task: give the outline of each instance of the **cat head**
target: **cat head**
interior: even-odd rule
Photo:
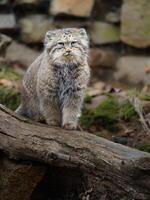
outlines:
[[[86,29],[80,28],[82,29],[74,28],[67,28],[65,29],[60,29],[52,31],[48,31],[46,34],[45,39],[45,48],[51,60],[54,65],[63,65],[63,64],[67,65],[76,64],[76,65],[81,64],[86,58],[87,60],[89,46],[89,42],[87,34],[85,30]]]

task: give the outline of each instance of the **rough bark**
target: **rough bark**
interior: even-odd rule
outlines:
[[[23,163],[17,162],[10,160],[5,157],[1,157],[0,162],[0,199],[3,200],[29,200],[34,190],[38,184],[39,184],[43,177],[46,171],[46,167],[44,166],[39,165],[30,163]]]
[[[113,200],[128,200],[133,199],[146,200],[150,199],[150,154],[146,153],[118,144],[109,141],[89,133],[77,131],[69,131],[56,127],[48,127],[47,125],[36,123],[22,117],[18,116],[13,112],[0,105],[0,150],[12,159],[28,161],[36,161],[53,166],[60,167],[80,169],[87,183],[86,188],[88,189],[92,188],[92,192],[89,200],[109,199]]]

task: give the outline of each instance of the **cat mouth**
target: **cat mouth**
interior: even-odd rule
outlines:
[[[70,56],[71,56],[73,55],[69,52],[65,52],[63,55],[67,57]]]

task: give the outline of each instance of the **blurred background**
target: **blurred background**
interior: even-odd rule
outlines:
[[[83,27],[86,29],[90,39],[90,52],[89,61],[92,72],[91,82],[85,99],[85,106],[81,120],[81,127],[91,132],[114,141],[129,145],[148,145],[140,147],[150,151],[150,145],[146,144],[149,140],[150,120],[150,25],[150,0],[67,0],[0,0],[0,94],[0,102],[10,108],[15,110],[20,101],[20,83],[27,68],[40,53],[43,49],[43,41],[46,31],[59,28],[72,27]]]

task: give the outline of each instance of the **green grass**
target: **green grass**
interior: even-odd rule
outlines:
[[[95,117],[94,109],[86,109],[84,108],[82,112],[82,114],[80,118],[81,125],[86,128],[90,128],[90,126],[94,123]]]
[[[0,71],[0,79],[6,79],[12,81],[19,81],[21,78],[14,70],[9,67],[5,66],[7,67],[2,68]]]
[[[149,101],[150,101],[150,95],[148,94],[143,94],[138,97],[142,100]]]
[[[135,89],[133,90],[129,90],[128,92],[128,96],[131,97],[137,97],[142,100],[149,101],[150,101],[150,94],[149,93],[141,92]]]
[[[84,101],[84,102],[89,104],[92,103],[92,97],[90,95],[86,95]]]
[[[109,121],[114,120],[116,120],[118,117],[118,113],[119,105],[117,100],[116,97],[112,96],[108,96],[107,99],[102,102],[95,110],[95,116],[96,118],[100,117],[108,119]]]
[[[108,98],[102,102],[99,106],[93,109],[83,109],[82,115],[80,119],[81,125],[86,128],[90,128],[93,124],[99,124],[105,128],[111,131],[116,131],[116,127],[117,128],[115,125],[116,122],[118,117],[118,103],[116,98],[112,96],[108,96]]]
[[[84,108],[80,120],[81,124],[84,128],[88,129],[93,125],[100,126],[110,131],[116,131],[119,129],[117,124],[120,120],[127,121],[131,121],[131,120],[136,118],[137,116],[137,114],[135,110],[133,105],[127,100],[121,103],[119,103],[116,96],[114,95],[108,95],[106,99],[102,102],[95,108],[91,109],[88,109]]]
[[[149,152],[150,154],[150,143],[144,143],[146,144],[141,144],[136,147],[138,149],[142,151]]]
[[[20,94],[17,90],[16,88],[11,88],[6,86],[0,85],[0,104],[2,104],[9,108],[13,110],[15,110],[19,104],[20,100]],[[6,66],[4,67],[0,70],[0,79],[5,79],[13,82],[17,82],[20,83],[18,82],[22,79],[21,78],[11,67]]]
[[[16,91],[8,88],[6,87],[0,86],[0,104],[2,104],[11,109],[14,110],[17,108],[20,102],[20,96],[19,92]]]
[[[130,100],[125,100],[120,106],[120,118],[126,121],[129,121],[138,116],[137,115],[137,114],[134,107],[129,101]]]

